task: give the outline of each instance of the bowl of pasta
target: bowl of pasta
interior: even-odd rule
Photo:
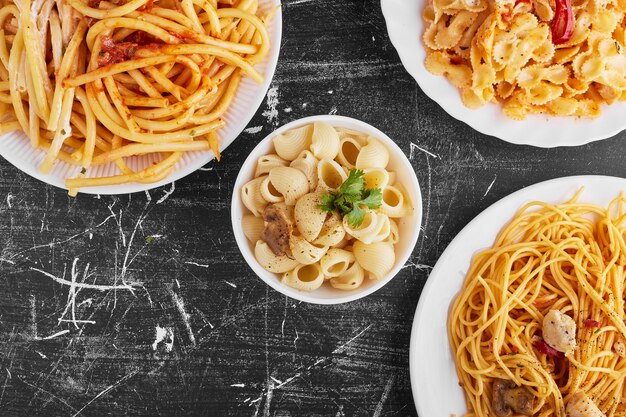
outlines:
[[[51,0],[30,3],[31,13],[20,13],[19,2],[8,0],[2,8],[2,23],[5,30],[0,39],[6,57],[0,64],[0,87],[2,118],[0,122],[0,155],[25,173],[52,185],[69,190],[70,196],[77,193],[120,194],[147,190],[178,180],[208,163],[235,140],[250,121],[266,94],[277,64],[281,40],[282,20],[279,0],[206,1],[200,6],[189,1],[175,2],[168,0],[135,0],[124,2],[70,0],[63,7]],[[35,39],[49,39],[42,44]]]
[[[613,136],[626,128],[626,53],[623,22],[626,12],[622,4],[611,0],[591,10],[586,1],[574,0],[475,0],[427,0],[380,0],[390,39],[397,51],[405,68],[418,83],[424,93],[439,104],[447,113],[478,131],[512,143],[541,147],[576,146]]]
[[[235,238],[244,258],[255,273],[268,285],[291,298],[315,304],[337,304],[359,299],[383,287],[400,271],[413,251],[419,234],[422,214],[420,189],[414,170],[404,152],[385,134],[364,122],[340,116],[324,115],[296,120],[280,128],[261,141],[245,161],[235,183],[232,200],[231,217]]]

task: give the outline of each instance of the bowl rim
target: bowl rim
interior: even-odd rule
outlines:
[[[221,141],[220,152],[224,151],[240,137],[242,133],[250,123],[266,97],[274,77],[280,56],[283,27],[282,6],[279,0],[269,0],[272,7],[280,6],[274,15],[271,22],[270,37],[272,43],[269,54],[264,58],[267,62],[263,83],[258,85],[254,99],[249,107],[238,118],[244,121],[239,128],[235,130],[228,140]],[[200,151],[206,155],[200,157],[192,164],[187,164],[180,166],[169,175],[161,180],[153,183],[146,183],[134,182],[110,186],[94,187],[84,187],[79,190],[79,194],[98,195],[122,195],[150,191],[173,183],[193,173],[216,158],[212,151]],[[50,175],[41,173],[36,166],[32,167],[25,166],[21,159],[9,152],[4,152],[4,148],[0,146],[0,156],[20,171],[44,183],[63,190],[69,190],[64,186],[64,181]],[[9,132],[0,136],[0,141],[5,136],[13,132]]]
[[[260,141],[250,153],[242,165],[235,181],[232,192],[231,207],[231,220],[236,243],[247,264],[262,281],[278,292],[298,301],[314,304],[325,305],[341,304],[358,300],[375,292],[387,284],[401,271],[413,252],[420,234],[423,217],[422,196],[421,191],[415,170],[404,152],[390,137],[375,127],[358,119],[337,115],[314,115],[294,120],[273,131]],[[396,262],[393,268],[385,277],[374,284],[363,290],[356,290],[335,298],[318,298],[314,296],[315,292],[302,292],[281,283],[276,274],[266,271],[257,261],[243,232],[240,218],[243,214],[241,196],[239,190],[250,178],[244,178],[244,172],[248,171],[258,158],[267,152],[262,151],[275,136],[288,130],[316,122],[325,122],[335,127],[343,127],[355,129],[374,136],[385,144],[389,150],[393,160],[409,169],[410,174],[405,184],[407,188],[413,186],[417,199],[413,202],[416,221],[415,231],[411,237],[407,249],[396,258]]]

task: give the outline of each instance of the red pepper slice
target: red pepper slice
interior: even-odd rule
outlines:
[[[552,24],[552,42],[555,44],[561,44],[570,40],[573,34],[574,28],[574,18],[570,0],[555,0],[556,6],[555,15]]]
[[[587,328],[598,328],[602,327],[601,323],[592,319],[586,319],[584,323],[584,327]]]
[[[541,353],[553,358],[557,359],[561,359],[565,357],[564,353],[560,352],[556,350],[550,346],[542,339],[537,339],[533,344],[536,349]]]

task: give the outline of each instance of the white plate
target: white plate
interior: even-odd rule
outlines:
[[[422,42],[423,27],[422,10],[427,0],[381,0],[382,10],[385,18],[390,39],[397,51],[405,68],[418,83],[424,93],[439,104],[443,109],[453,117],[464,122],[479,132],[499,138],[508,142],[547,148],[562,146],[576,146],[613,136],[626,128],[626,103],[622,102],[603,107],[601,116],[596,119],[579,119],[571,117],[553,117],[542,115],[533,115],[522,121],[515,121],[508,118],[502,113],[501,106],[491,103],[480,109],[472,110],[465,107],[461,100],[459,90],[449,83],[445,77],[432,75],[424,67],[426,52]]]
[[[622,191],[626,191],[626,179],[601,176],[578,176],[555,179],[525,188],[506,197],[489,207],[468,224],[455,238],[441,256],[431,273],[423,290],[416,310],[411,337],[409,358],[412,390],[418,414],[429,417],[449,417],[453,414],[464,415],[467,410],[462,390],[459,385],[447,334],[447,321],[450,304],[459,292],[465,279],[465,275],[474,254],[481,250],[492,246],[497,234],[511,219],[514,214],[526,203],[537,200],[555,203],[565,202],[581,187],[585,188],[578,201],[606,205]]]
[[[250,121],[261,104],[272,80],[278,60],[282,34],[282,14],[280,9],[274,16],[268,27],[270,38],[271,48],[267,57],[254,67],[266,78],[262,84],[258,84],[248,77],[243,77],[233,102],[223,117],[226,123],[225,127],[219,131],[220,147],[222,151],[238,137]],[[50,174],[41,174],[38,168],[45,156],[44,150],[32,148],[25,134],[21,131],[0,135],[0,155],[16,167],[30,176],[57,187],[65,189],[65,179],[76,176],[81,169],[58,160]],[[190,174],[210,162],[215,157],[211,151],[186,152],[170,175],[159,182],[146,184],[133,183],[110,186],[80,188],[80,192],[90,194],[122,194],[138,192],[155,188],[173,182]],[[159,160],[153,155],[127,157],[127,165],[134,170],[140,170]],[[113,163],[89,169],[87,177],[97,177],[120,174]],[[259,0],[259,9],[265,14],[281,3],[279,0]]]
[[[231,218],[234,234],[239,248],[244,258],[253,271],[268,285],[283,294],[301,301],[317,304],[336,304],[348,302],[364,297],[378,290],[391,281],[394,276],[398,274],[412,253],[419,235],[422,216],[422,200],[419,184],[414,170],[406,155],[393,140],[376,128],[364,122],[351,118],[334,115],[318,115],[293,121],[281,127],[262,140],[249,155],[238,174],[233,190],[231,208]],[[404,185],[414,206],[413,214],[399,219],[400,239],[395,246],[396,262],[393,268],[382,280],[365,280],[359,288],[353,291],[338,290],[326,285],[314,291],[308,292],[299,291],[280,282],[279,275],[266,271],[257,261],[254,254],[254,247],[245,236],[242,227],[242,218],[246,211],[241,198],[241,188],[253,178],[258,158],[274,152],[272,138],[285,131],[316,122],[324,122],[336,127],[341,127],[356,130],[375,137],[383,143],[389,151],[390,157],[388,168],[396,172],[397,182]]]

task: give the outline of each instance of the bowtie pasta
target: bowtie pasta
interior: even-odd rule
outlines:
[[[626,52],[625,48],[626,0],[466,0],[431,0],[422,13],[427,27],[423,37],[427,53],[425,66],[432,74],[445,76],[460,92],[463,103],[469,108],[475,109],[489,102],[501,103],[505,114],[512,119],[522,120],[529,114],[537,113],[564,116],[596,117],[600,115],[602,104],[611,104],[619,100],[626,101]]]
[[[402,184],[397,183],[395,172],[388,170],[389,150],[378,139],[360,132],[335,127],[319,122],[290,130],[273,138],[274,153],[258,158],[254,177],[241,190],[243,203],[249,212],[243,216],[242,227],[245,235],[253,245],[256,259],[266,270],[280,275],[283,283],[302,291],[313,291],[326,284],[340,290],[355,290],[367,279],[379,280],[386,276],[396,263],[395,248],[400,236],[397,220],[413,213],[413,206]],[[339,210],[324,208],[324,197],[335,198],[348,189],[346,184],[355,184],[360,194],[350,194],[352,210],[360,213],[359,222],[355,222],[354,213],[345,214]]]

